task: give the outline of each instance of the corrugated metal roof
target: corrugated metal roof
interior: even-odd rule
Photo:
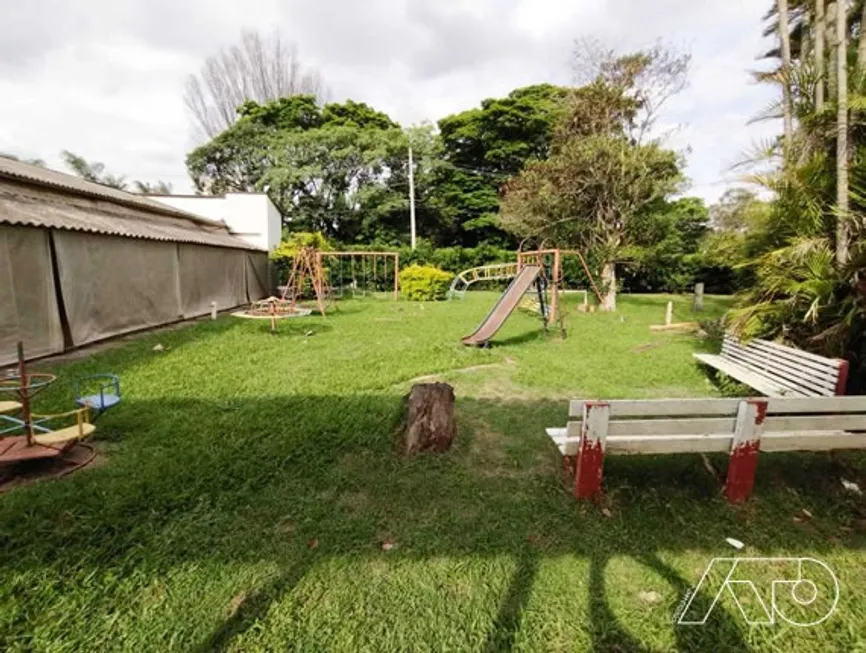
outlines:
[[[15,199],[0,196],[0,223],[16,225],[81,231],[109,235],[165,241],[182,242],[233,248],[254,249],[258,248],[238,237],[232,235],[226,230],[215,230],[173,218],[158,216],[148,219],[110,215],[84,209],[70,204],[65,206],[54,203],[42,203],[38,201]]]
[[[104,200],[138,210],[127,215],[114,215],[103,211],[86,209],[79,206],[52,201],[43,202],[31,197],[11,197],[0,195],[0,223],[82,231],[128,237],[192,243],[255,250],[259,248],[232,234],[224,222],[211,220],[177,209],[148,198],[86,181],[70,175],[0,157],[0,178],[7,178],[95,199]]]
[[[79,195],[114,201],[119,203],[159,212],[166,215],[172,215],[215,226],[226,226],[223,222],[210,220],[157,202],[146,197],[85,180],[78,177],[47,168],[0,157],[0,175],[41,185],[73,192]]]

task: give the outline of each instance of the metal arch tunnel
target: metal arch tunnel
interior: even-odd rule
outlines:
[[[539,265],[524,265],[513,279],[485,319],[473,333],[463,338],[462,343],[469,346],[479,346],[487,343],[501,327],[517,306],[523,296],[537,279],[542,269]]]
[[[468,269],[461,272],[454,278],[448,293],[449,299],[456,297],[462,298],[472,284],[479,281],[486,281],[510,279],[517,275],[519,266],[518,263],[501,263],[487,265]]]

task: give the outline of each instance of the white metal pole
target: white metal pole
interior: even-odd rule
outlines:
[[[416,245],[416,227],[415,204],[413,155],[411,145],[408,147],[408,169],[409,191],[410,220],[411,242],[411,249],[415,251]]]

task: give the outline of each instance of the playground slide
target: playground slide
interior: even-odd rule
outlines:
[[[524,294],[533,284],[541,271],[541,267],[536,265],[525,265],[507,288],[488,315],[474,333],[461,339],[464,345],[483,345],[490,340],[517,306]]]

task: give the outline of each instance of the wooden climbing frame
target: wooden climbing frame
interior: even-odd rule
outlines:
[[[549,323],[555,323],[558,317],[559,303],[559,293],[564,284],[562,268],[563,256],[574,256],[578,258],[585,272],[599,303],[603,304],[603,299],[591,273],[584,257],[579,250],[543,249],[530,251],[518,252],[517,256],[518,260],[517,267],[518,272],[524,266],[530,264],[540,265],[544,271],[546,261],[552,257],[551,274],[547,282],[550,290]]]
[[[319,251],[311,247],[303,247],[293,258],[293,263],[289,278],[283,291],[281,299],[290,302],[290,309],[294,310],[298,301],[303,295],[307,281],[309,281],[315,295],[317,307],[321,315],[325,316],[325,306],[331,294],[324,273]]]

